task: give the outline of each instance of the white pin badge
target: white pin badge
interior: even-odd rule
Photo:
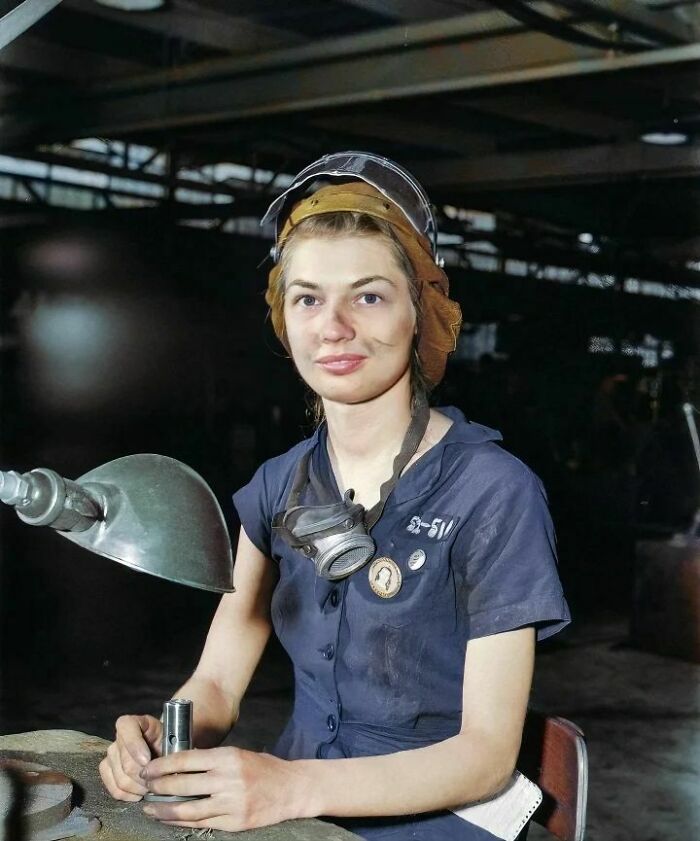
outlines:
[[[370,586],[374,593],[383,598],[391,598],[397,594],[401,587],[402,581],[402,577],[400,569],[396,563],[391,558],[385,557],[379,557],[373,561],[370,566],[368,576]]]
[[[426,553],[422,549],[418,549],[410,554],[408,561],[408,568],[414,571],[419,569],[425,564],[426,560]]]

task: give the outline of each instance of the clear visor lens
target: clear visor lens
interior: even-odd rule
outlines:
[[[400,208],[417,231],[430,239],[435,254],[436,249],[437,229],[429,201],[421,186],[410,173],[389,159],[369,153],[348,151],[324,156],[310,165],[299,173],[290,187],[273,201],[262,220],[260,225],[275,222],[278,237],[286,217],[286,211],[300,195],[302,188],[310,186],[313,181],[331,177],[340,178],[344,177],[360,179],[373,186]]]

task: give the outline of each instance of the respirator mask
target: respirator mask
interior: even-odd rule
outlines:
[[[313,561],[318,576],[330,580],[344,579],[364,566],[375,554],[375,544],[369,532],[381,515],[387,499],[406,466],[415,453],[426,431],[430,412],[426,398],[416,398],[412,418],[400,451],[394,461],[392,476],[381,487],[379,501],[368,511],[360,504],[353,501],[354,493],[351,489],[345,492],[342,501],[333,501],[330,490],[321,483],[310,466],[312,451],[307,452],[299,461],[285,510],[274,515],[271,527],[292,547],[300,551]],[[299,505],[302,490],[311,485],[320,504],[314,505]]]

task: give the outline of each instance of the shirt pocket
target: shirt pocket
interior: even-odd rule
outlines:
[[[347,604],[348,620],[383,625],[391,628],[424,627],[428,630],[436,604],[444,600],[449,567],[449,554],[444,544],[431,543],[410,535],[402,535],[379,546],[373,560],[387,556],[397,565],[401,573],[401,586],[393,596],[384,598],[375,593],[369,582],[370,563],[353,576]],[[422,552],[426,560],[418,567],[413,569],[417,552]],[[413,555],[413,564],[408,563]],[[448,594],[448,600],[454,601]]]

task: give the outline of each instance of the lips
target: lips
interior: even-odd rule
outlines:
[[[316,360],[317,364],[329,373],[340,375],[351,373],[359,368],[367,357],[356,354],[340,354],[322,357]]]

